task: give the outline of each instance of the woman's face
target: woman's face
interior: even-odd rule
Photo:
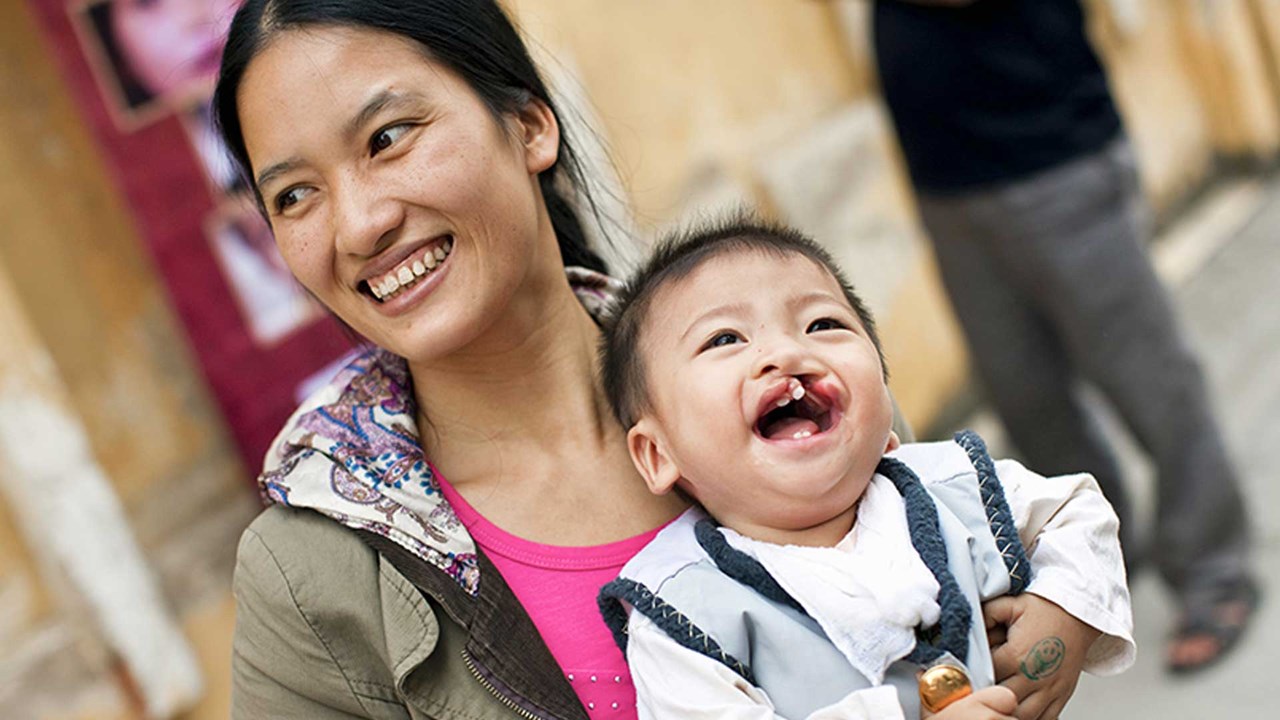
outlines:
[[[224,39],[232,17],[240,0],[113,0],[110,15],[113,35],[132,74],[154,96],[164,96],[196,89],[206,90],[218,71]]]
[[[536,177],[555,162],[559,137],[555,120],[544,104],[535,102],[499,123],[464,79],[427,57],[414,42],[392,34],[348,27],[289,30],[275,37],[249,65],[238,93],[240,118],[251,165],[284,261],[304,286],[351,327],[378,345],[421,363],[443,358],[485,338],[487,350],[501,349],[503,342],[518,343],[518,329],[536,327],[543,300],[554,282],[564,283],[563,268]]]

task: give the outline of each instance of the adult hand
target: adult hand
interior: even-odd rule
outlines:
[[[948,705],[936,714],[922,709],[921,720],[1011,720],[1014,709],[1017,704],[1017,699],[1012,691],[1004,687],[995,686],[980,690]]]
[[[1056,720],[1075,689],[1089,648],[1100,635],[1100,631],[1080,621],[1052,602],[1031,593],[1024,593],[1018,596],[1003,596],[984,603],[983,610],[997,682],[1015,692],[1019,701],[1014,714],[1018,720]]]

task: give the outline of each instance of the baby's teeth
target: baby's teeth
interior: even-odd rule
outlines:
[[[406,285],[410,283],[414,280],[415,276],[411,268],[407,267],[401,267],[397,274],[397,279],[401,285]]]
[[[780,408],[785,406],[791,402],[790,398],[786,397],[777,400],[776,407]]]
[[[420,260],[415,260],[412,265],[412,272],[417,276],[421,276],[425,274],[427,269],[423,262]]]
[[[803,430],[802,431],[798,431],[793,435],[793,439],[804,439],[812,436],[812,431]]]
[[[791,391],[791,398],[795,400],[799,400],[805,396],[805,390],[802,384],[797,383],[795,388]]]

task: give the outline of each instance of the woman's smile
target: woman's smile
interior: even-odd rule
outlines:
[[[361,289],[370,292],[380,303],[389,301],[414,285],[425,276],[432,273],[445,262],[452,248],[452,240],[448,236],[414,251],[402,261],[398,262],[391,270],[368,278]]]

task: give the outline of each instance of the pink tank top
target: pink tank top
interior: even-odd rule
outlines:
[[[616,577],[623,566],[662,529],[661,528],[610,544],[581,547],[562,547],[531,542],[507,533],[482,517],[437,471],[442,493],[479,546],[491,560],[528,613],[592,720],[634,720],[637,716],[635,690],[624,659],[600,615],[596,601],[599,588]]]

